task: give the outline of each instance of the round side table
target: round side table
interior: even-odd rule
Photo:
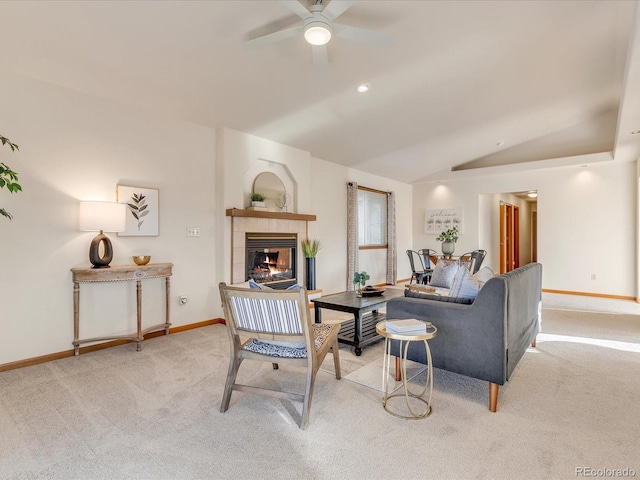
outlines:
[[[425,322],[427,330],[426,333],[411,333],[407,334],[391,332],[386,329],[386,322],[382,321],[376,324],[376,332],[385,339],[383,365],[383,396],[382,398],[383,406],[388,413],[401,418],[410,419],[420,419],[425,418],[430,415],[432,411],[431,400],[433,389],[433,369],[430,349],[428,344],[428,340],[433,339],[436,335],[438,329],[429,322]],[[419,393],[414,393],[409,390],[407,380],[407,355],[409,343],[414,341],[422,341],[425,347],[427,358],[427,377],[423,390]],[[393,394],[389,395],[388,388],[391,357],[391,344],[390,340],[395,340],[399,341],[400,361],[402,373],[403,389],[403,393]],[[411,415],[403,415],[389,409],[388,404],[390,398],[404,396],[408,410]],[[425,411],[417,412],[412,408],[410,400],[412,398],[417,399],[426,405]],[[428,398],[424,398],[428,390]]]

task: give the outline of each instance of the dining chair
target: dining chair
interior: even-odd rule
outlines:
[[[425,279],[429,277],[430,278],[431,273],[427,272],[425,269],[421,255],[417,251],[411,250],[405,250],[409,260],[412,272],[412,275],[410,279],[410,284],[412,284],[414,278],[416,279],[416,283],[421,284],[426,283]]]
[[[308,425],[316,374],[328,352],[332,352],[336,379],[341,379],[341,374],[337,336],[340,329],[340,324],[312,323],[310,316],[309,302],[306,289],[302,287],[298,290],[270,290],[250,289],[228,286],[223,281],[219,286],[231,348],[229,367],[220,409],[223,413],[228,410],[233,390],[240,391],[294,401],[302,402],[302,413],[299,427],[304,430]],[[303,393],[290,392],[264,386],[240,384],[236,382],[238,371],[243,360],[248,359],[276,364],[301,366],[306,368],[306,381]]]
[[[466,253],[460,256],[458,260],[461,265],[465,266],[469,270],[472,275],[478,272],[480,268],[487,253],[486,250],[474,250],[474,251]]]
[[[471,273],[474,274],[478,272],[482,264],[485,257],[486,257],[487,251],[485,250],[480,249],[474,251],[475,255],[475,257],[473,265],[473,269]]]
[[[428,283],[432,275],[435,264],[437,260],[438,254],[436,250],[430,249],[421,249],[417,251],[421,257],[423,261],[423,265],[425,273],[427,274],[424,283]]]

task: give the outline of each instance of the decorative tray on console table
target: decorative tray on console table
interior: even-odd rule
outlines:
[[[383,294],[386,288],[380,287],[367,286],[361,290],[362,297],[366,297],[379,296]]]

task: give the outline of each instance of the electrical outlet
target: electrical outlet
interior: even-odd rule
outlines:
[[[591,280],[596,280],[596,274],[591,274]]]
[[[187,227],[187,237],[199,237],[200,235],[200,228],[198,227]]]

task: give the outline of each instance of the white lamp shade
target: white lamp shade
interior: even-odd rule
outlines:
[[[79,228],[82,231],[92,231],[123,232],[125,229],[126,215],[126,208],[125,204],[110,202],[85,201],[80,203]]]

